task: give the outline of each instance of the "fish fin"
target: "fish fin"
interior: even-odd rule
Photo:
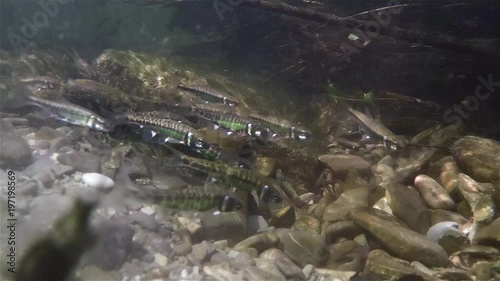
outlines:
[[[143,141],[149,141],[153,139],[158,133],[155,131],[147,128],[143,128],[140,130],[140,134]]]
[[[214,183],[218,180],[216,179],[210,175],[206,178],[205,183],[205,185],[209,185]]]

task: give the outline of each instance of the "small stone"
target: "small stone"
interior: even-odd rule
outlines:
[[[362,158],[358,156],[352,155],[345,155],[337,154],[335,155],[322,155],[318,157],[318,160],[322,162],[335,172],[343,172],[347,171],[351,169],[360,170],[365,170],[370,168],[371,164]]]
[[[151,215],[155,214],[155,210],[151,207],[149,206],[146,206],[142,207],[140,211],[145,214],[147,215]]]
[[[33,160],[30,148],[27,142],[19,135],[11,124],[1,119],[0,128],[0,168],[19,168],[24,167],[30,164]]]
[[[422,174],[416,177],[414,182],[416,188],[424,199],[428,206],[434,209],[438,209],[451,210],[455,208],[455,203],[446,190],[440,184],[430,177],[426,175]]]
[[[95,173],[84,173],[82,177],[83,182],[87,185],[94,188],[105,189],[109,189],[113,187],[114,185],[114,181],[110,178],[101,174]]]
[[[228,247],[229,243],[228,240],[218,240],[220,241],[216,241],[213,243],[218,249],[222,250],[224,250]]]
[[[192,254],[198,261],[203,262],[206,258],[208,255],[208,251],[209,251],[207,243],[204,240],[202,243],[196,244],[192,246],[192,250],[191,252]]]
[[[132,223],[136,223],[151,231],[155,231],[157,228],[156,220],[151,216],[141,212],[136,211],[132,211],[130,215],[128,217]]]
[[[61,137],[64,137],[65,135],[57,130],[46,126],[42,126],[35,134],[37,138],[39,138],[47,140],[50,140]]]
[[[155,254],[154,255],[154,261],[159,265],[162,267],[166,266],[168,262],[168,258],[161,254],[157,253]]]
[[[96,173],[100,172],[100,165],[101,161],[100,157],[89,153],[77,151],[70,153],[62,154],[57,157],[58,162],[62,164],[71,166],[75,168],[75,170],[84,173]]]
[[[116,222],[103,222],[96,228],[98,231],[98,241],[96,245],[89,254],[91,263],[104,270],[110,270],[120,268],[127,258],[131,249],[132,241],[134,235],[134,231],[128,224],[120,224]]]

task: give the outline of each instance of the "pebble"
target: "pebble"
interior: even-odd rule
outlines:
[[[322,155],[318,157],[319,161],[327,165],[332,171],[337,172],[345,172],[351,169],[358,170],[365,170],[370,168],[371,164],[362,158],[358,156],[354,155],[345,155],[337,154],[335,155]]]
[[[75,168],[75,170],[84,173],[96,173],[100,172],[100,166],[101,161],[100,157],[89,153],[77,151],[75,152],[61,154],[57,157],[57,161],[62,164],[71,166]]]
[[[439,183],[427,175],[422,174],[415,177],[414,183],[416,188],[424,199],[428,206],[434,209],[438,209],[451,210],[455,208],[455,203],[448,193],[446,189],[442,187]]]
[[[192,254],[198,261],[203,262],[207,257],[209,253],[209,249],[208,245],[206,241],[202,241],[204,242],[198,244],[194,244],[192,247],[192,251],[191,252]]]
[[[96,245],[89,254],[91,263],[104,270],[110,270],[120,268],[126,260],[132,247],[132,239],[134,235],[134,231],[128,224],[124,224],[117,222],[110,222],[104,221],[96,228],[98,232],[98,241]]]
[[[168,258],[161,254],[157,253],[155,254],[154,255],[154,261],[159,265],[162,267],[166,266],[168,262]]]
[[[155,214],[155,210],[150,206],[145,206],[141,208],[140,211],[145,214],[147,215],[151,215]]]
[[[82,177],[83,182],[87,185],[94,188],[103,189],[109,189],[113,187],[114,185],[114,181],[110,178],[101,174],[95,173],[84,173]]]
[[[20,136],[18,134],[12,125],[2,119],[0,122],[0,168],[19,168],[24,167],[30,164],[33,160],[32,154],[29,146],[27,142]]]
[[[66,136],[64,134],[57,130],[46,126],[42,126],[35,134],[36,137],[39,138],[47,140],[51,140],[57,138]]]
[[[156,220],[151,216],[141,212],[135,211],[131,211],[128,217],[128,218],[131,222],[132,223],[136,223],[142,226],[146,229],[152,231],[156,231],[157,227]]]

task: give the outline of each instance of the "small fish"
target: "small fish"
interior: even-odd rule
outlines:
[[[96,78],[97,76],[95,69],[79,56],[75,49],[72,48],[73,54],[73,60],[78,71],[81,76],[91,79]]]
[[[38,92],[44,90],[49,90],[61,88],[62,84],[57,78],[50,77],[44,76],[32,76],[34,77],[29,77],[21,79],[20,78],[20,82],[24,84],[32,93]]]
[[[239,104],[236,99],[225,93],[221,91],[212,88],[208,86],[191,86],[179,84],[178,88],[189,91],[205,100],[209,102],[222,104],[232,106],[236,106]]]
[[[154,139],[160,144],[167,143],[181,143],[200,153],[210,159],[217,159],[220,155],[220,149],[217,145],[209,143],[202,138],[198,136],[196,129],[186,124],[175,120],[144,116],[140,114],[128,114],[126,117],[129,122],[135,123],[141,125],[141,134],[143,135],[143,139],[147,141]]]
[[[13,90],[13,94],[11,96],[16,100],[11,102],[14,107],[18,106],[33,105],[42,108],[44,114],[45,114],[49,117],[77,126],[87,127],[97,131],[109,132],[111,128],[108,122],[93,112],[79,106],[63,100],[59,101],[48,100],[33,96],[28,88],[24,85],[20,85]]]
[[[137,191],[136,195],[143,199],[166,207],[187,210],[194,209],[200,211],[205,211],[217,208],[220,212],[227,212],[240,210],[243,206],[240,200],[233,196],[225,194],[221,192],[215,192],[213,193],[205,191],[204,188],[187,188],[177,191],[155,190],[141,191]]]
[[[393,149],[398,147],[403,149],[406,145],[406,142],[401,138],[397,136],[391,131],[386,127],[383,124],[380,120],[376,120],[365,114],[361,112],[355,110],[349,107],[348,110],[353,117],[367,130],[368,130],[384,140],[384,144]]]
[[[278,201],[282,200],[281,196],[278,190],[279,184],[271,178],[264,178],[248,169],[229,166],[222,163],[201,159],[191,157],[179,152],[167,145],[163,145],[168,149],[177,157],[181,160],[180,166],[188,167],[195,170],[208,174],[226,184],[248,192],[256,191],[259,196],[271,200]]]
[[[287,120],[276,117],[268,116],[264,116],[259,114],[251,113],[249,116],[250,118],[261,122],[270,128],[270,130],[278,133],[279,134],[285,134],[289,138],[295,140],[299,140],[303,141],[306,140],[310,140],[312,134],[310,130],[306,128],[301,127]]]
[[[221,106],[212,105],[208,104],[196,104],[190,107],[190,111],[194,114],[214,123],[222,128],[230,131],[229,135],[233,132],[243,132],[248,135],[253,137],[266,138],[270,135],[269,130],[265,127],[261,126],[260,123],[253,120],[242,117],[236,114],[235,111],[229,109]]]

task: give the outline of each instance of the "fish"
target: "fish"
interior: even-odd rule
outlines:
[[[361,112],[357,111],[350,107],[349,106],[348,110],[351,115],[361,124],[364,129],[368,130],[384,140],[384,145],[392,149],[402,148],[406,147],[406,142],[400,137],[396,135],[386,127],[383,124],[380,120],[376,120],[365,114]]]
[[[26,86],[33,93],[38,92],[44,90],[48,90],[57,89],[61,88],[62,84],[57,78],[45,76],[31,76],[33,77],[29,77],[20,79],[20,82]]]
[[[136,112],[135,115],[139,116],[155,118],[167,119],[177,121],[192,127],[195,128],[196,126],[195,124],[184,117],[178,114],[174,113],[164,110],[157,110],[153,111],[141,112]]]
[[[263,123],[271,129],[269,130],[279,134],[283,134],[287,137],[294,140],[300,140],[302,141],[311,139],[312,134],[310,130],[306,128],[297,125],[285,119],[280,118],[271,116],[266,116],[254,113],[250,113],[249,118],[253,119],[262,123]]]
[[[148,141],[154,139],[160,144],[167,143],[181,143],[200,153],[204,156],[210,159],[218,159],[221,152],[219,147],[215,144],[209,143],[202,138],[198,136],[196,129],[188,125],[178,121],[177,120],[151,117],[147,114],[143,115],[139,114],[128,114],[126,117],[127,121],[141,125],[139,126],[144,140]]]
[[[227,212],[240,210],[243,205],[241,201],[235,197],[222,192],[212,192],[208,191],[203,188],[197,188],[189,187],[184,189],[174,191],[155,189],[157,190],[139,191],[136,192],[136,196],[142,199],[165,207],[186,210],[190,210],[192,209],[200,211],[205,211],[213,209],[217,209],[221,212]]]
[[[234,111],[220,106],[216,106],[208,104],[196,104],[190,107],[190,111],[194,114],[214,123],[222,128],[230,131],[229,135],[233,132],[242,132],[248,135],[253,137],[257,137],[265,139],[269,138],[270,134],[269,130],[258,122],[237,115]]]
[[[19,85],[12,91],[13,93],[9,95],[15,99],[8,103],[15,107],[21,107],[27,105],[32,105],[41,108],[46,116],[63,122],[78,126],[87,127],[94,130],[104,132],[109,132],[111,129],[110,122],[91,111],[77,105],[68,102],[64,100],[57,101],[40,98],[32,95],[31,91],[25,85]]]
[[[174,156],[182,162],[176,166],[180,166],[187,167],[207,174],[219,180],[223,183],[244,191],[250,192],[254,191],[262,198],[271,202],[279,202],[283,199],[279,190],[279,184],[271,178],[264,178],[248,169],[230,166],[222,163],[191,157],[181,153],[168,145],[164,145],[164,147],[172,152]]]
[[[189,91],[205,100],[209,102],[222,104],[234,107],[240,103],[233,97],[232,97],[226,93],[208,86],[192,86],[180,84],[179,83],[178,88],[180,89]]]
[[[97,77],[97,73],[95,69],[84,60],[82,59],[75,49],[72,48],[73,56],[73,60],[78,71],[80,75],[87,78],[92,79]]]

